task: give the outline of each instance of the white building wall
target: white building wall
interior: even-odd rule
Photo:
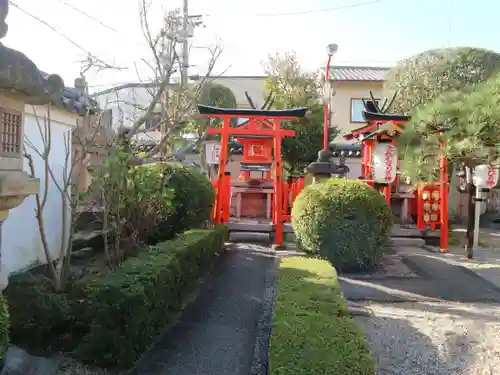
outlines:
[[[146,107],[150,104],[152,97],[147,87],[127,87],[125,88],[118,88],[114,91],[96,96],[95,97],[101,107],[105,109],[112,109],[114,126],[122,125],[129,128],[139,117],[142,111],[136,107]],[[214,83],[223,85],[231,89],[235,96],[238,106],[248,106],[248,102],[245,96],[245,90],[250,95],[255,105],[259,108],[263,105],[265,98],[265,90],[264,86],[265,80],[265,76],[252,76],[248,77],[230,76],[225,77],[219,77],[213,80]]]
[[[95,97],[102,109],[112,109],[112,124],[115,126],[131,127],[134,122],[138,119],[142,112],[140,109],[148,106],[152,102],[152,97],[146,87],[128,87]]]
[[[46,260],[40,238],[38,223],[35,217],[35,196],[30,196],[18,207],[11,210],[9,215],[2,225],[2,267],[10,274],[40,263],[45,263]],[[66,151],[64,137],[71,136],[71,131],[76,125],[77,115],[62,110],[51,109],[51,152],[49,157],[50,165],[59,184],[63,185],[63,177]],[[59,191],[50,176],[49,178],[48,196],[44,211],[44,220],[46,237],[53,257],[58,257],[61,242],[62,224],[62,199]],[[43,150],[42,139],[37,125],[37,121],[31,106],[26,106],[24,116],[24,123],[25,135],[38,149]],[[25,145],[25,150],[33,156],[35,167],[36,177],[40,179],[40,196],[44,194],[44,164],[41,158]],[[43,130],[43,116],[47,114],[45,107],[35,107]],[[24,169],[29,173],[28,161],[24,161]],[[69,220],[66,224],[66,234],[69,230]]]

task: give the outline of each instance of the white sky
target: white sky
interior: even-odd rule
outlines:
[[[280,51],[296,51],[304,68],[312,70],[324,65],[326,58],[325,46],[333,41],[339,44],[339,51],[335,58],[336,63],[371,65],[388,65],[405,56],[410,52],[408,40],[394,34],[390,42],[377,45],[377,33],[367,34],[367,30],[376,30],[367,21],[371,12],[381,11],[381,4],[397,3],[402,0],[376,0],[374,4],[338,10],[288,16],[255,17],[254,14],[299,12],[352,5],[374,0],[190,0],[190,14],[210,15],[203,18],[207,28],[198,28],[192,41],[194,47],[214,45],[218,37],[224,44],[224,52],[215,70],[219,73],[230,67],[225,74],[240,75],[262,75],[261,61],[265,60],[268,54]],[[131,68],[121,72],[105,72],[90,76],[89,83],[96,88],[111,84],[138,80],[134,64],[149,55],[140,30],[138,0],[12,0],[18,5],[51,25],[92,53],[105,61]],[[62,75],[67,85],[72,85],[79,72],[79,62],[86,54],[49,28],[11,6],[8,22],[9,32],[3,43],[23,52],[33,60],[41,70]],[[173,9],[181,6],[181,0],[153,0],[151,16],[157,24],[161,20],[162,9]],[[193,48],[189,63],[197,66],[190,69],[190,74],[203,73],[208,56],[204,48]],[[63,4],[68,2],[117,31],[112,31]]]

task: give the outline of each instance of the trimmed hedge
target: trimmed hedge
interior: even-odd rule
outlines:
[[[198,229],[188,231],[171,240],[151,247],[134,258],[129,259],[117,270],[89,283],[86,287],[86,303],[85,319],[91,323],[90,330],[76,351],[77,356],[84,361],[105,367],[128,368],[134,364],[139,357],[158,335],[163,328],[167,327],[175,322],[186,298],[193,290],[199,277],[204,274],[212,261],[214,254],[221,250],[227,237],[227,229],[222,226],[215,229]]]
[[[288,257],[281,260],[277,283],[277,291],[269,351],[269,375],[318,375],[326,374],[359,375],[375,375],[375,365],[362,331],[348,315],[348,310],[342,297],[335,270],[328,262],[317,259],[298,257]]]
[[[12,276],[8,285],[4,291],[4,295],[8,302],[10,315],[10,337],[13,343],[38,353],[43,349],[49,350],[53,343],[51,339],[56,337],[58,332],[65,332],[73,323],[71,316],[68,295],[64,293],[55,293],[47,278],[41,275],[35,275],[27,273]]]
[[[2,295],[0,295],[0,369],[3,365],[4,355],[8,347],[10,342],[9,337],[9,333],[10,323],[8,305],[6,298]]]
[[[329,260],[338,271],[353,271],[366,270],[378,264],[385,252],[385,247],[393,221],[392,211],[381,194],[362,181],[347,179],[329,179],[306,187],[295,200],[292,210],[292,224],[299,247],[310,254],[317,255]]]

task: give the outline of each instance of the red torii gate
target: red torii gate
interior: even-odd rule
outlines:
[[[216,194],[214,206],[213,221],[217,224],[229,221],[230,181],[226,175],[226,169],[228,150],[229,136],[252,136],[261,137],[265,136],[273,138],[274,154],[274,171],[273,188],[274,192],[273,223],[275,227],[275,244],[280,246],[283,242],[283,186],[281,145],[283,137],[296,135],[294,131],[281,128],[281,120],[293,120],[298,118],[305,117],[308,108],[300,108],[284,110],[234,109],[228,109],[202,105],[198,105],[198,109],[202,117],[218,118],[222,120],[222,127],[208,129],[208,134],[221,134],[218,177],[214,184]],[[231,127],[231,119],[244,118],[248,119],[243,126]]]

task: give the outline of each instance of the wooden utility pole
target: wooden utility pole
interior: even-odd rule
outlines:
[[[190,22],[189,17],[189,5],[188,0],[183,0],[183,38],[182,59],[181,82],[181,87],[185,87],[187,85],[188,79],[189,55],[189,25]]]

